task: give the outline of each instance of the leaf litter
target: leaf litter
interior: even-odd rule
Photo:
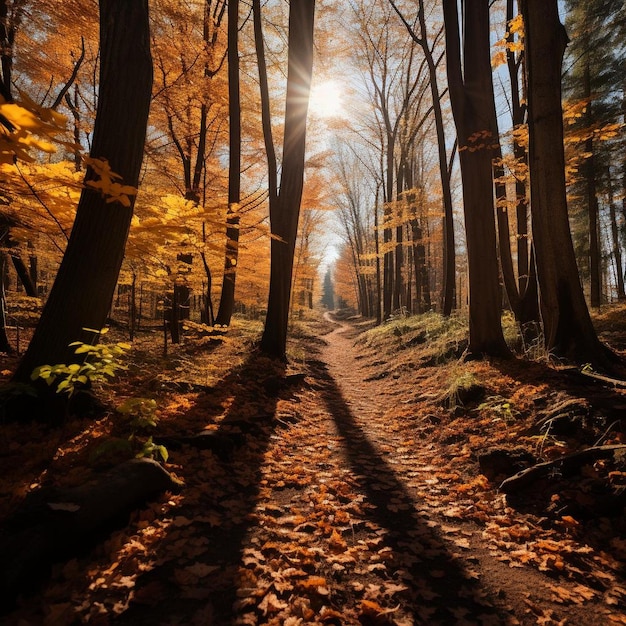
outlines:
[[[235,447],[223,455],[185,445],[171,453],[166,468],[184,481],[185,489],[146,506],[90,553],[54,567],[48,582],[34,595],[21,597],[18,608],[4,618],[14,624],[266,624],[270,625],[565,624],[626,624],[624,514],[591,516],[588,509],[596,503],[598,475],[623,486],[623,471],[609,462],[586,470],[582,478],[558,477],[517,499],[497,492],[498,482],[480,473],[476,456],[488,447],[524,445],[539,457],[553,448],[574,447],[574,440],[544,432],[540,441],[532,427],[553,386],[568,394],[559,372],[487,363],[420,366],[420,347],[385,353],[361,340],[367,325],[340,325],[322,341],[306,338],[308,361],[294,363],[284,373],[252,351],[250,341],[224,342],[207,351],[184,345],[164,363],[155,358],[118,385],[117,395],[151,391],[160,406],[159,436],[165,437],[208,430],[239,433]],[[89,424],[69,424],[66,441],[45,442],[40,425],[27,425],[22,432],[6,432],[25,447],[11,446],[12,464],[20,453],[27,461],[20,471],[7,471],[0,484],[0,498],[9,511],[37,484],[79,484],[90,472],[89,449],[116,430],[113,416]],[[510,400],[462,406],[441,403],[441,391],[459,366],[478,381],[489,381],[488,394]],[[269,378],[304,374],[294,386],[275,385]],[[167,391],[178,376],[184,384],[172,385],[189,392]],[[150,359],[148,345],[138,359]],[[515,417],[500,407],[515,406]],[[212,384],[202,387],[210,370]]]

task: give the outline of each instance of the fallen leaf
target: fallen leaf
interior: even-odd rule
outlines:
[[[270,614],[276,613],[288,607],[288,603],[280,600],[278,598],[275,593],[268,593],[259,604],[258,607],[263,613],[266,617],[269,613]]]
[[[344,552],[347,548],[347,543],[337,531],[334,529],[329,540],[329,546],[332,551],[337,553]]]

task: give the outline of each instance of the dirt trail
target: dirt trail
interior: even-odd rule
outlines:
[[[477,500],[462,499],[458,478],[470,455],[456,455],[454,445],[424,436],[417,415],[416,393],[391,375],[380,380],[380,367],[354,349],[355,325],[338,322],[336,329],[312,345],[303,364],[291,366],[288,379],[271,375],[271,363],[254,354],[210,390],[170,396],[164,428],[176,433],[213,429],[227,438],[233,433],[234,448],[220,455],[191,447],[172,451],[168,467],[186,482],[183,492],[154,503],[92,553],[56,567],[45,587],[6,619],[6,624],[166,626],[256,626],[449,626],[534,624],[579,626],[621,623],[596,596],[580,602],[580,584],[545,575],[530,567],[507,563],[506,555],[483,537],[485,527],[468,520]],[[478,480],[491,515],[496,504],[520,533],[524,525],[502,507],[502,497]],[[197,372],[205,372],[216,355],[195,356]],[[558,584],[561,595],[571,593],[572,602],[556,604],[553,589]],[[461,488],[474,489],[474,466]],[[422,372],[411,370],[417,388]]]
[[[373,471],[362,475],[365,489],[377,507],[379,520],[386,531],[386,542],[400,563],[412,551],[419,564],[409,570],[402,582],[408,586],[400,611],[419,623],[463,624],[467,623],[502,624],[568,623],[580,625],[598,623],[598,606],[561,606],[551,601],[549,587],[555,581],[530,568],[512,568],[500,561],[482,538],[482,529],[471,523],[463,523],[456,517],[451,525],[440,505],[430,506],[439,493],[429,460],[439,453],[431,448],[425,453],[406,428],[396,428],[385,420],[385,410],[400,399],[382,390],[366,365],[355,359],[354,340],[348,336],[354,329],[350,324],[337,322],[337,328],[326,337],[327,345],[321,350],[321,357],[336,385],[336,404],[330,403],[329,407],[339,429],[345,428],[346,446],[354,450],[347,455],[353,471],[361,469],[353,459],[371,457]],[[403,542],[403,533],[413,537],[418,542]],[[382,482],[377,492],[375,484],[366,485],[371,480]],[[420,594],[427,588],[433,593]]]

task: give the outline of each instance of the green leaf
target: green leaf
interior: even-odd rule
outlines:
[[[169,455],[167,448],[163,445],[159,445],[158,447],[157,445],[157,450],[163,461],[163,462],[167,462],[168,461]]]
[[[61,392],[69,387],[70,383],[69,379],[65,379],[61,381],[57,387],[57,393]]]

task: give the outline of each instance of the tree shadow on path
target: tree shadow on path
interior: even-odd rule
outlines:
[[[181,505],[175,511],[176,518],[167,535],[159,544],[155,558],[166,562],[141,577],[137,587],[161,592],[164,604],[151,607],[132,605],[115,623],[132,625],[139,624],[160,623],[166,615],[173,619],[193,615],[196,623],[227,625],[234,620],[242,557],[246,536],[254,524],[253,513],[258,501],[265,455],[277,423],[276,411],[279,400],[291,397],[301,378],[285,376],[285,366],[254,352],[243,365],[232,372],[215,387],[215,393],[199,397],[182,420],[189,424],[189,414],[204,416],[206,423],[217,423],[209,441],[200,444],[204,449],[186,444],[182,449],[185,455],[181,470],[186,484]],[[176,463],[177,452],[173,451],[170,459]],[[219,420],[220,406],[223,419]]]
[[[311,364],[322,384],[321,394],[328,410],[345,442],[345,455],[367,500],[376,508],[366,508],[369,520],[386,532],[383,539],[394,551],[386,569],[398,577],[398,581],[409,588],[403,609],[412,616],[417,624],[443,624],[464,623],[465,619],[477,619],[483,623],[500,624],[517,623],[507,611],[495,607],[496,599],[488,597],[460,557],[452,553],[450,544],[446,545],[434,528],[437,524],[424,512],[420,512],[420,504],[409,492],[390,464],[384,459],[358,423],[340,389],[324,362],[317,361]]]

